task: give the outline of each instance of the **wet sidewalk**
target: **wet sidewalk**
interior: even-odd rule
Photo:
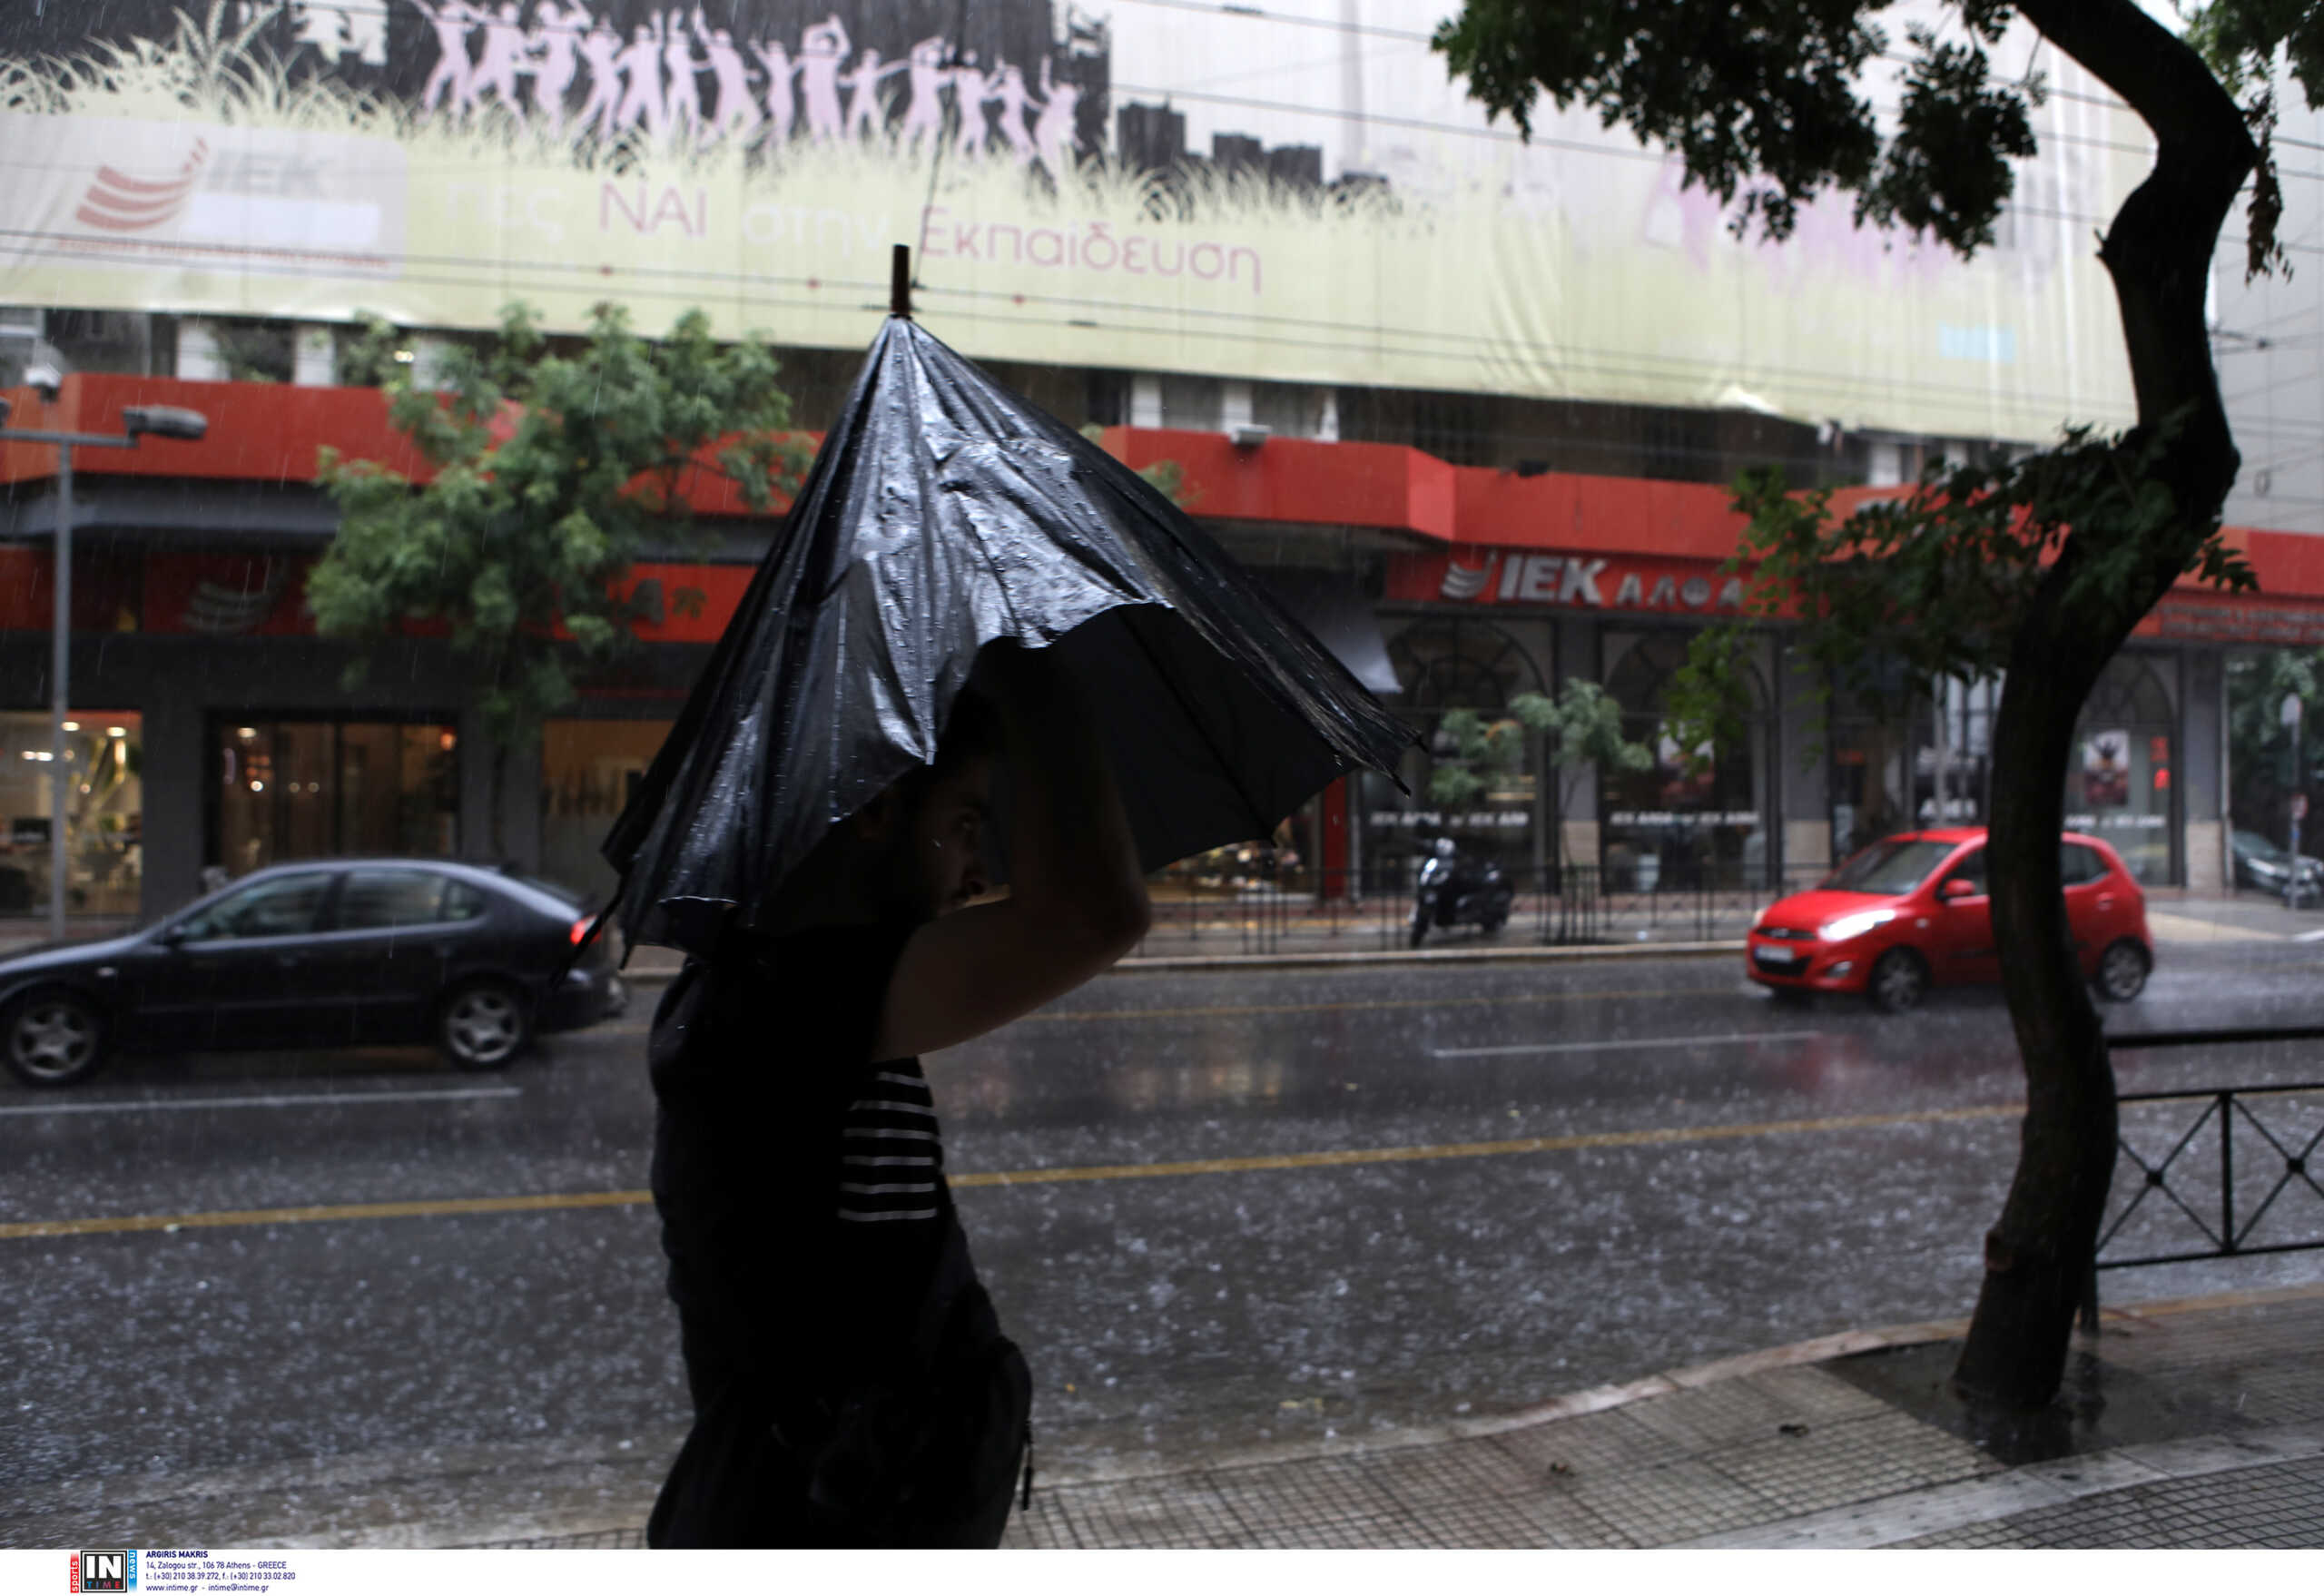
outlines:
[[[2324,1285],[2110,1309],[2098,1336],[2076,1335],[2066,1393],[2044,1415],[2004,1429],[1980,1427],[1946,1390],[1963,1325],[1936,1323],[1853,1333],[1575,1394],[1522,1412],[1416,1430],[1276,1446],[1190,1467],[1115,1473],[1042,1470],[1029,1511],[1011,1519],[1005,1547],[1045,1548],[2324,1547]],[[0,1512],[0,1547],[98,1544],[346,1547],[635,1548],[681,1431],[274,1463],[196,1477],[127,1473],[36,1489]]]
[[[1525,1414],[1385,1441],[1145,1477],[1053,1483],[1036,1492],[1030,1512],[1012,1523],[1007,1544],[1017,1547],[1599,1548],[1640,1547],[2323,1547],[2324,1534],[2324,1287],[2109,1311],[2098,1336],[2077,1335],[2067,1393],[2050,1414],[2002,1429],[1982,1428],[1948,1393],[1960,1325],[1925,1325],[1843,1336],[1580,1394]]]

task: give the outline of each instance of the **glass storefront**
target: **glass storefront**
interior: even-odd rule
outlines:
[[[1431,617],[1416,622],[1389,640],[1388,654],[1402,687],[1395,707],[1424,741],[1406,752],[1399,773],[1410,795],[1378,775],[1367,773],[1358,787],[1366,826],[1365,858],[1392,872],[1413,855],[1423,836],[1450,835],[1468,851],[1497,856],[1506,868],[1530,872],[1541,852],[1537,838],[1541,785],[1539,742],[1503,712],[1517,695],[1548,691],[1533,658],[1516,636],[1500,625],[1462,617]],[[1482,754],[1456,735],[1458,711],[1470,711],[1493,744]]]
[[[1656,762],[1644,771],[1600,772],[1601,855],[1609,891],[1652,892],[1764,884],[1771,866],[1765,699],[1755,670],[1742,669],[1748,701],[1738,741],[1695,752],[1681,748],[1666,724],[1665,706],[1670,678],[1687,661],[1688,634],[1673,631],[1630,633],[1609,631],[1602,635],[1605,687],[1623,711],[1624,735],[1652,749]]]
[[[2127,653],[2109,663],[2083,707],[2067,776],[2066,826],[2100,836],[2115,848],[2138,881],[2147,885],[2175,882],[2174,842],[2180,832],[2175,821],[2176,721],[2174,696],[2155,665],[2170,664]]]
[[[598,852],[605,837],[666,738],[672,723],[665,719],[569,719],[552,720],[545,726],[542,758],[542,875],[600,902],[613,891],[617,878]]]
[[[456,856],[459,850],[458,735],[452,716],[409,719],[312,717],[241,720],[212,716],[210,742],[212,770],[209,861],[232,876],[282,861],[332,855]]]
[[[80,710],[65,722],[68,769],[65,905],[68,913],[124,917],[137,912],[143,870],[142,716],[132,711]],[[5,804],[7,831],[0,845],[0,915],[44,912],[49,898],[54,755],[52,718],[43,712],[0,713],[0,804]]]
[[[1975,683],[1953,681],[1884,717],[1844,699],[1836,705],[1831,732],[1832,824],[1836,859],[1897,830],[1941,825],[1980,825],[1987,823],[1993,731],[2004,685],[1999,677]],[[2107,665],[2083,708],[2067,774],[2065,826],[2100,836],[2115,847],[2137,880],[2152,886],[2178,882],[2176,799],[2177,710],[2167,675],[2172,662],[2126,653]]]

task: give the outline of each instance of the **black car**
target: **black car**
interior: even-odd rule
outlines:
[[[293,862],[253,872],[152,927],[108,941],[45,946],[0,961],[0,1049],[11,1071],[33,1087],[63,1087],[88,1079],[114,1049],[177,1051],[435,1042],[457,1069],[483,1071],[506,1067],[539,1033],[575,1029],[622,1011],[627,997],[601,941],[558,982],[555,976],[589,923],[578,901],[549,884],[471,865],[392,858]]]

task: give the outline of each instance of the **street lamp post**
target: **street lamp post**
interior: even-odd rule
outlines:
[[[65,829],[70,782],[66,724],[69,714],[69,666],[72,536],[74,517],[73,450],[76,446],[135,448],[143,435],[197,441],[206,434],[207,418],[198,411],[166,406],[133,406],[123,409],[123,432],[118,435],[6,427],[10,404],[0,399],[0,440],[54,444],[58,452],[52,625],[52,704],[49,922],[52,940],[64,939],[67,860]]]

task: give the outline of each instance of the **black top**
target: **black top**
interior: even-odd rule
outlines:
[[[916,1059],[872,1061],[870,1048],[887,986],[910,926],[832,928],[730,944],[714,961],[692,961],[661,1002],[648,1054],[658,1108],[652,1183],[697,1409],[736,1375],[757,1376],[753,1384],[832,1392],[894,1374],[908,1357],[927,1288],[954,1218],[931,1098]]]

